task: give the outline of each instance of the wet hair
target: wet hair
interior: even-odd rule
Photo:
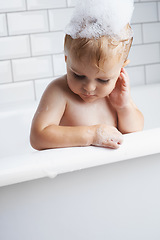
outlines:
[[[64,44],[64,49],[65,55],[71,54],[71,55],[75,60],[82,61],[84,56],[87,56],[88,60],[92,63],[99,69],[103,70],[103,66],[105,61],[109,59],[116,59],[116,61],[122,61],[122,63],[126,61],[132,44],[133,38],[133,34],[124,34],[118,41],[117,38],[116,38],[109,36],[104,36],[97,38],[93,38],[89,39],[85,38],[81,38],[73,39],[70,35],[66,34]],[[129,24],[127,24],[125,28],[126,32],[133,32]],[[126,38],[125,36],[131,36]]]

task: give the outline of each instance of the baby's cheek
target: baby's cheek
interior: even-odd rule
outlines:
[[[107,97],[114,89],[115,87],[115,84],[111,84],[107,86],[106,85],[105,91]]]

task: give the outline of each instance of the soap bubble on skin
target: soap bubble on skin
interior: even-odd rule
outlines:
[[[74,39],[79,38],[87,38],[89,39],[94,38],[98,38],[107,35],[113,37],[117,39],[126,38],[124,28],[128,23],[130,23],[134,8],[134,0],[78,0],[72,18],[70,22],[66,28],[65,33],[69,35]]]
[[[110,129],[107,129],[107,132],[104,128],[100,127],[99,127],[96,132],[97,137],[97,141],[93,144],[96,146],[100,146],[104,147],[108,146],[113,147],[112,142],[115,143],[117,148],[119,147],[119,146],[123,141],[123,137],[118,131],[115,127],[110,127]]]

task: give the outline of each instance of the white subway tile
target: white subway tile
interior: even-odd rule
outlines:
[[[76,5],[76,1],[78,0],[67,0],[68,6],[71,7]]]
[[[32,52],[33,56],[43,55],[57,53],[62,53],[64,49],[64,33],[62,32],[55,32],[51,33],[39,34],[31,35],[31,42]]]
[[[48,31],[48,20],[47,11],[30,11],[32,12],[28,12],[12,13],[8,14],[8,19],[9,33],[10,35],[23,34],[29,33],[44,32]]]
[[[26,8],[25,0],[0,0],[0,12],[4,12],[17,11],[25,10]]]
[[[14,81],[31,80],[31,79],[44,78],[53,76],[52,61],[50,56],[43,56],[45,57],[30,58],[17,60],[13,60],[13,71]]]
[[[0,37],[5,36],[7,36],[7,25],[6,18],[5,14],[0,14]]]
[[[148,84],[152,83],[150,84],[155,83],[160,83],[160,63],[158,64],[150,65],[146,66],[146,81]]]
[[[136,25],[132,25],[133,33],[134,31],[133,41],[133,45],[138,44],[142,44],[142,33],[141,24],[134,24]]]
[[[35,83],[35,88],[36,96],[36,100],[41,100],[39,99],[43,96],[42,95],[49,84],[49,83],[55,79],[56,78],[46,78],[48,79],[44,79],[36,80]]]
[[[138,23],[149,22],[153,22],[158,20],[157,11],[157,6],[156,2],[150,2],[148,3],[136,3],[135,6],[134,13],[133,11],[132,23]]]
[[[15,58],[26,57],[30,56],[30,53],[29,40],[28,36],[15,36],[13,37],[6,37],[0,38],[0,60],[12,59]]]
[[[160,2],[158,2],[158,8],[159,20],[160,22]]]
[[[34,93],[33,82],[29,81],[30,82],[14,83],[4,84],[0,85],[0,103],[6,103],[16,101],[30,100],[34,100],[35,98]]]
[[[156,63],[160,61],[160,49],[159,44],[147,44],[145,45],[137,45],[132,47],[129,55],[129,59],[131,60],[130,66],[139,65],[145,64]]]
[[[29,10],[34,9],[46,9],[55,8],[66,7],[66,0],[27,0],[28,8]]]
[[[59,76],[65,74],[66,74],[66,66],[64,54],[59,54],[61,55],[53,55],[53,60],[54,70],[54,74],[55,76]]]
[[[50,25],[51,31],[64,30],[66,26],[70,21],[74,9],[72,8],[67,8],[65,9],[58,9],[50,10],[49,13]]]
[[[128,72],[130,80],[130,85],[132,86],[141,85],[145,84],[145,75],[144,66],[137,66],[135,67],[126,67],[126,71]]]
[[[160,21],[159,23],[157,22],[158,23],[153,23],[143,24],[143,33],[144,43],[156,42],[160,42]]]
[[[12,82],[12,76],[11,69],[11,65],[10,61],[0,61],[0,83],[5,83]]]

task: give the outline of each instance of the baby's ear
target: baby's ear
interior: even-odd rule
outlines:
[[[124,62],[123,67],[127,66],[130,62],[130,60],[128,59]]]

